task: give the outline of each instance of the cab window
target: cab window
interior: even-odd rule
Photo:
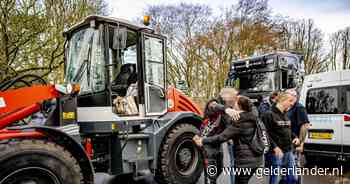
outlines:
[[[103,49],[102,24],[98,29],[90,28],[83,29],[74,33],[70,39],[66,49],[67,49],[67,57],[65,83],[79,83],[81,87],[81,91],[80,94],[85,94],[93,92],[99,92],[105,89],[104,57],[103,53]]]
[[[165,72],[164,52],[163,47],[165,42],[161,39],[155,38],[153,37],[145,36],[144,40],[145,56],[145,92],[147,101],[146,106],[146,114],[159,114],[163,113],[166,109],[165,86]]]
[[[111,63],[112,70],[111,75],[112,79],[111,86],[111,96],[113,103],[113,110],[116,114],[121,115],[134,115],[139,113],[138,104],[138,86],[137,82],[138,78],[137,63],[137,45],[138,41],[137,32],[128,29],[123,27],[115,26],[110,26],[108,34],[109,36],[109,63]]]

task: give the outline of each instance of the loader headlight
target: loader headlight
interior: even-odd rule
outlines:
[[[174,101],[172,99],[168,99],[167,102],[167,107],[171,109],[172,108],[174,108]]]
[[[71,94],[73,91],[73,85],[71,84],[67,84],[66,88],[67,94]]]
[[[55,89],[61,93],[66,94],[68,94],[79,93],[80,89],[80,85],[78,84],[71,84],[63,85],[57,84],[56,86],[55,84]]]
[[[78,84],[68,84],[67,87],[67,92],[70,94],[74,94],[72,93],[76,94],[80,92],[80,85]]]

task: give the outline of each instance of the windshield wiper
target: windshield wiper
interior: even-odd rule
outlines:
[[[79,82],[81,79],[87,67],[88,60],[84,60],[82,64],[82,66],[81,64],[76,74],[73,78],[73,82]]]
[[[78,82],[80,81],[82,77],[86,70],[87,72],[87,82],[89,87],[90,85],[90,74],[91,58],[92,42],[93,35],[91,38],[89,42],[88,48],[87,59],[84,59],[83,63],[80,66],[76,74],[73,78],[73,82]]]

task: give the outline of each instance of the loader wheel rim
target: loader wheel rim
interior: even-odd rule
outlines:
[[[196,167],[198,160],[199,154],[196,148],[193,144],[191,139],[186,138],[182,140],[178,145],[175,152],[175,165],[178,172],[182,175],[189,175],[193,173],[196,168]]]
[[[61,182],[59,182],[59,180],[56,175],[49,170],[44,168],[38,167],[25,167],[27,168],[22,168],[14,171],[4,178],[0,183],[22,184],[61,184]]]

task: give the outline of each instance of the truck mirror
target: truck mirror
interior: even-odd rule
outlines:
[[[290,77],[288,80],[288,88],[294,88],[298,86],[296,85],[294,77]]]
[[[282,82],[281,80],[282,84],[281,82],[282,86],[281,85],[282,89],[287,89],[288,87],[288,72],[286,71],[282,71]]]
[[[120,27],[116,27],[118,28],[114,28],[113,41],[113,49],[117,50],[117,49],[121,50],[126,48],[127,34],[127,29],[123,27],[122,28]]]

